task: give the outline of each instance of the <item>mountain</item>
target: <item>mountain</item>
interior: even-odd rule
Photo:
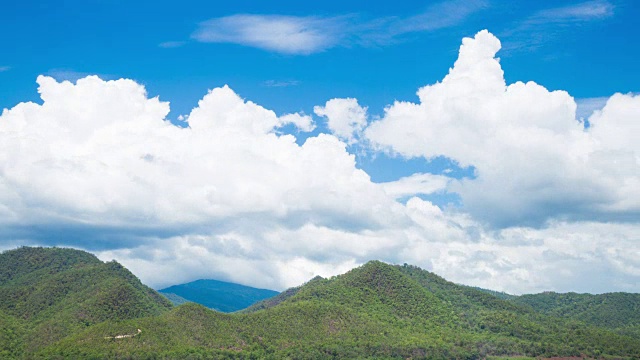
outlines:
[[[223,312],[234,312],[246,308],[259,301],[278,295],[279,293],[275,291],[250,287],[238,284],[214,280],[198,280],[185,284],[175,285],[158,291],[165,295],[177,305],[182,304],[185,300],[200,304],[212,309]]]
[[[145,286],[130,272],[115,261],[104,263],[92,254],[79,250],[56,248],[31,248],[24,247],[0,253],[0,322],[2,330],[0,334],[0,354],[8,354],[23,351],[32,352],[51,344],[69,335],[105,321],[120,321],[148,316],[159,315],[170,310],[172,306],[170,302],[153,290]]]
[[[0,254],[0,358],[55,359],[77,358],[180,359],[316,358],[321,359],[352,358],[405,358],[474,359],[489,358],[575,356],[596,358],[637,359],[640,352],[640,336],[633,330],[637,319],[636,294],[616,294],[594,295],[545,293],[532,296],[514,297],[456,284],[415,266],[387,264],[375,260],[341,275],[325,279],[319,277],[233,314],[222,313],[191,302],[173,308],[166,298],[144,285],[132,274],[116,262],[104,263],[89,253],[69,249],[21,248]]]
[[[630,359],[640,354],[640,338],[621,334],[579,321],[552,316],[538,312],[531,306],[502,299],[481,290],[454,284],[424,270],[408,265],[398,266],[372,261],[345,274],[326,279],[318,278],[240,313],[226,314],[210,310],[198,304],[188,303],[158,315],[122,321],[106,321],[89,327],[39,351],[36,355],[45,358],[65,357],[78,358],[212,358],[410,358],[477,359],[492,356],[528,356],[533,357],[582,356]],[[129,335],[116,340],[116,335]]]

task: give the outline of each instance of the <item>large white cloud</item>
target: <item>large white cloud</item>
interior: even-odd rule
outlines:
[[[535,83],[505,85],[499,63],[494,57],[500,42],[483,31],[473,39],[465,39],[458,62],[442,82],[419,90],[420,104],[398,102],[389,107],[382,119],[366,127],[366,110],[351,99],[332,110],[359,114],[356,121],[339,122],[347,125],[339,137],[325,134],[310,137],[300,146],[293,135],[282,135],[279,129],[288,123],[306,132],[314,128],[312,117],[301,114],[279,115],[239,96],[226,86],[211,90],[187,117],[187,127],[177,127],[165,119],[170,106],[156,98],[148,98],[144,87],[130,80],[105,81],[91,76],[73,83],[38,77],[42,104],[21,103],[0,115],[0,249],[25,244],[71,245],[95,251],[105,260],[118,259],[153,287],[208,277],[279,289],[298,284],[316,275],[334,275],[371,259],[420,265],[455,281],[518,293],[543,290],[605,291],[610,290],[640,291],[640,225],[638,221],[638,145],[632,136],[638,125],[638,97],[617,94],[589,119],[592,126],[585,130],[575,118],[575,102],[566,92],[550,92]],[[371,145],[408,157],[432,157],[442,155],[476,168],[477,178],[458,180],[442,175],[416,174],[391,182],[376,184],[358,166],[346,143],[360,136],[361,129]],[[429,195],[447,190],[461,193],[463,207],[443,209],[413,195]],[[548,220],[544,227],[528,227],[529,218]],[[320,111],[331,119],[332,99]],[[502,224],[502,228],[488,225],[486,219]]]
[[[375,146],[409,157],[424,157],[428,159],[444,155],[462,165],[475,167],[477,176],[452,185],[450,189],[461,194],[464,207],[476,217],[500,226],[529,224],[536,225],[554,218],[593,220],[604,218],[616,220],[640,213],[640,164],[637,138],[640,115],[640,97],[617,94],[610,99],[602,110],[595,113],[590,119],[591,127],[586,129],[575,117],[576,105],[574,99],[565,91],[550,91],[533,82],[506,85],[499,61],[495,56],[500,47],[500,41],[485,30],[473,37],[464,39],[458,60],[442,82],[421,88],[418,92],[420,103],[397,102],[386,109],[384,117],[370,125],[364,134]]]
[[[307,129],[311,126],[301,115],[276,116],[273,112],[241,98],[226,86],[212,90],[188,116],[188,128],[176,127],[164,119],[170,108],[156,98],[147,99],[144,88],[130,80],[103,81],[96,77],[81,78],[76,85],[66,82],[59,83],[48,77],[38,77],[43,104],[24,103],[2,113],[0,132],[4,148],[0,155],[5,203],[21,218],[32,217],[40,221],[57,220],[98,223],[105,225],[121,224],[136,225],[206,223],[212,218],[226,218],[242,213],[263,214],[285,218],[291,213],[320,209],[337,218],[377,218],[372,209],[373,204],[385,205],[382,212],[393,212],[393,202],[386,199],[384,192],[369,181],[367,174],[355,168],[354,156],[345,151],[345,144],[328,134],[311,138],[302,146],[297,145],[293,136],[278,136],[273,131],[289,120]],[[380,219],[386,219],[390,214],[380,214]]]

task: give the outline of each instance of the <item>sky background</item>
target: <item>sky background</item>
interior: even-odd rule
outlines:
[[[311,4],[297,1],[212,3],[208,1],[25,1],[2,4],[0,25],[0,157],[0,249],[23,245],[68,246],[90,250],[105,260],[117,259],[150,285],[158,288],[199,278],[213,278],[279,290],[302,283],[316,275],[332,276],[372,259],[419,265],[452,281],[520,294],[545,290],[591,292],[640,291],[640,95],[638,3],[620,0],[515,2],[492,0],[412,1],[327,1]]]

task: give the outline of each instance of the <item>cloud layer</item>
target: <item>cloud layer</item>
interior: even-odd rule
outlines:
[[[397,102],[387,107],[383,117],[370,123],[365,108],[354,99],[332,99],[314,110],[318,116],[326,117],[331,134],[311,136],[300,146],[293,135],[282,134],[282,126],[295,126],[301,131],[313,131],[316,122],[307,114],[277,114],[241,97],[227,86],[211,89],[185,119],[187,127],[178,127],[166,120],[169,104],[147,96],[144,87],[130,80],[105,81],[92,75],[73,83],[42,76],[37,79],[43,104],[21,103],[1,113],[0,126],[0,239],[3,249],[22,244],[72,245],[98,252],[100,258],[120,260],[150,285],[160,287],[205,276],[276,289],[297,285],[315,275],[335,275],[370,259],[416,264],[458,282],[518,293],[546,290],[579,291],[640,290],[640,193],[640,149],[634,135],[640,132],[640,96],[616,94],[590,116],[587,129],[576,117],[576,103],[567,92],[548,90],[534,82],[506,84],[497,57],[501,42],[485,30],[473,37],[464,39],[457,62],[442,81],[419,89],[419,103]],[[421,173],[386,183],[375,183],[358,166],[348,144],[356,140],[370,151],[386,151],[398,156],[431,158],[443,156],[476,169],[476,177],[463,179]],[[426,195],[446,192],[460,194],[462,206],[443,209],[424,199]]]

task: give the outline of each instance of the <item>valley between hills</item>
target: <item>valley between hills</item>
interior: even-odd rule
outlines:
[[[377,261],[371,261],[344,274],[327,279],[317,277],[298,287],[279,293],[262,293],[263,300],[256,302],[251,292],[240,296],[226,296],[235,291],[248,291],[237,284],[200,283],[219,294],[216,311],[172,293],[167,297],[145,285],[127,269],[115,261],[103,262],[90,253],[73,249],[23,247],[0,253],[0,359],[342,359],[346,358],[423,359],[517,359],[564,357],[600,359],[640,359],[640,294],[612,293],[599,295],[546,293],[516,296],[455,284],[432,273],[411,265],[392,265]],[[241,298],[244,303],[228,305]]]

